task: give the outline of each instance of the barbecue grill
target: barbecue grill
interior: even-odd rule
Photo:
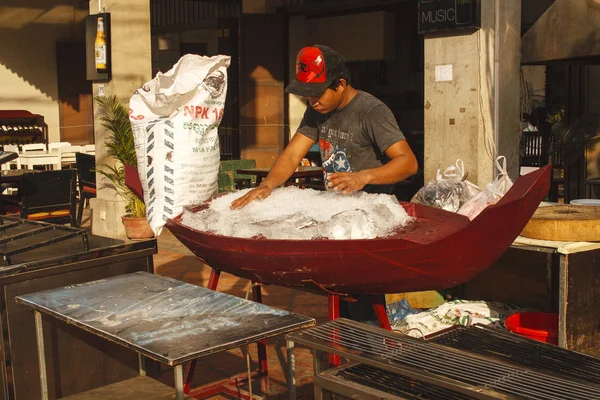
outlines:
[[[475,325],[471,327],[456,325],[442,332],[428,336],[430,342],[477,354],[526,367],[544,371],[559,376],[600,385],[600,359],[564,349],[560,347],[543,343],[500,329],[495,329],[480,325]]]
[[[57,251],[47,247],[64,241],[69,244],[68,249],[73,252],[86,252],[89,248],[87,229],[56,225],[4,216],[0,216],[0,266],[4,267],[16,264],[21,264],[10,268],[0,268],[0,276],[13,273],[17,270],[25,268],[24,263],[29,260],[42,256],[49,251]]]
[[[600,360],[500,330],[494,330],[477,325],[469,327],[459,326],[440,333],[429,340],[419,339],[348,320],[338,319],[308,330],[288,335],[288,340],[325,352],[333,353],[368,366],[366,373],[373,374],[373,379],[360,378],[361,368],[341,369],[333,373],[353,382],[357,378],[366,385],[384,387],[389,384],[390,373],[402,376],[397,385],[403,388],[407,382],[417,381],[421,387],[449,390],[453,393],[480,399],[503,399],[507,398],[567,400],[600,399]],[[441,398],[464,398],[442,396]]]

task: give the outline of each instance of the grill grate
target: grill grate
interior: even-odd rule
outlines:
[[[458,393],[448,389],[422,383],[416,380],[410,379],[398,374],[390,373],[362,364],[357,364],[334,373],[334,375],[345,379],[354,382],[404,398],[408,399],[431,400],[437,399],[452,400],[469,400],[474,398],[472,397]]]
[[[430,341],[436,343],[521,365],[534,368],[563,376],[593,383],[600,384],[600,360],[586,355],[569,351],[556,346],[547,345],[503,330],[489,328],[482,325],[467,327],[458,325],[433,337]]]
[[[82,228],[78,228],[21,219],[17,217],[0,216],[0,267],[12,265],[12,258],[18,255],[39,249],[45,248],[59,242],[63,242],[75,238],[81,238],[82,251],[87,251],[89,247],[87,230]],[[0,270],[0,276],[5,272],[13,271],[9,268],[3,271]]]
[[[600,386],[591,383],[569,380],[555,374],[550,374],[451,348],[434,343],[386,331],[366,325],[343,319],[339,319],[293,335],[293,340],[305,345],[314,346],[322,350],[339,349],[339,354],[352,353],[363,362],[372,362],[373,366],[395,372],[411,374],[413,377],[422,376],[432,383],[447,387],[465,389],[465,384],[475,386],[472,390],[485,390],[492,393],[514,396],[524,399],[555,399],[559,400],[600,399]]]

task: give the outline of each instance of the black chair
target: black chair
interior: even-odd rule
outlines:
[[[78,226],[81,225],[82,220],[83,210],[85,207],[85,201],[90,199],[96,197],[96,175],[94,170],[95,168],[95,156],[93,155],[82,153],[75,153],[78,177],[79,193],[79,203],[77,217],[77,222]]]
[[[73,226],[77,226],[76,211],[76,170],[54,170],[49,171],[22,174],[19,190],[20,202],[4,202],[1,208],[5,215],[19,215],[23,219],[61,224],[69,223]]]

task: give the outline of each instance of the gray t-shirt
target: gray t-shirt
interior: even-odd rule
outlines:
[[[383,166],[389,160],[384,153],[389,146],[405,139],[391,111],[383,102],[366,92],[359,91],[346,107],[324,115],[315,111],[312,107],[308,106],[300,125],[297,131],[305,136],[318,142],[325,173],[359,171]]]

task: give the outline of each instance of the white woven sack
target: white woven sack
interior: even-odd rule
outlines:
[[[190,54],[183,56],[166,74],[159,73],[134,94],[130,101],[130,120],[133,128],[138,164],[138,170],[144,193],[144,200],[147,207],[147,218],[154,232],[158,236],[167,220],[181,213],[184,206],[198,203],[206,200],[216,193],[220,158],[218,128],[223,115],[227,86],[227,68],[230,63],[230,56],[204,57]]]

